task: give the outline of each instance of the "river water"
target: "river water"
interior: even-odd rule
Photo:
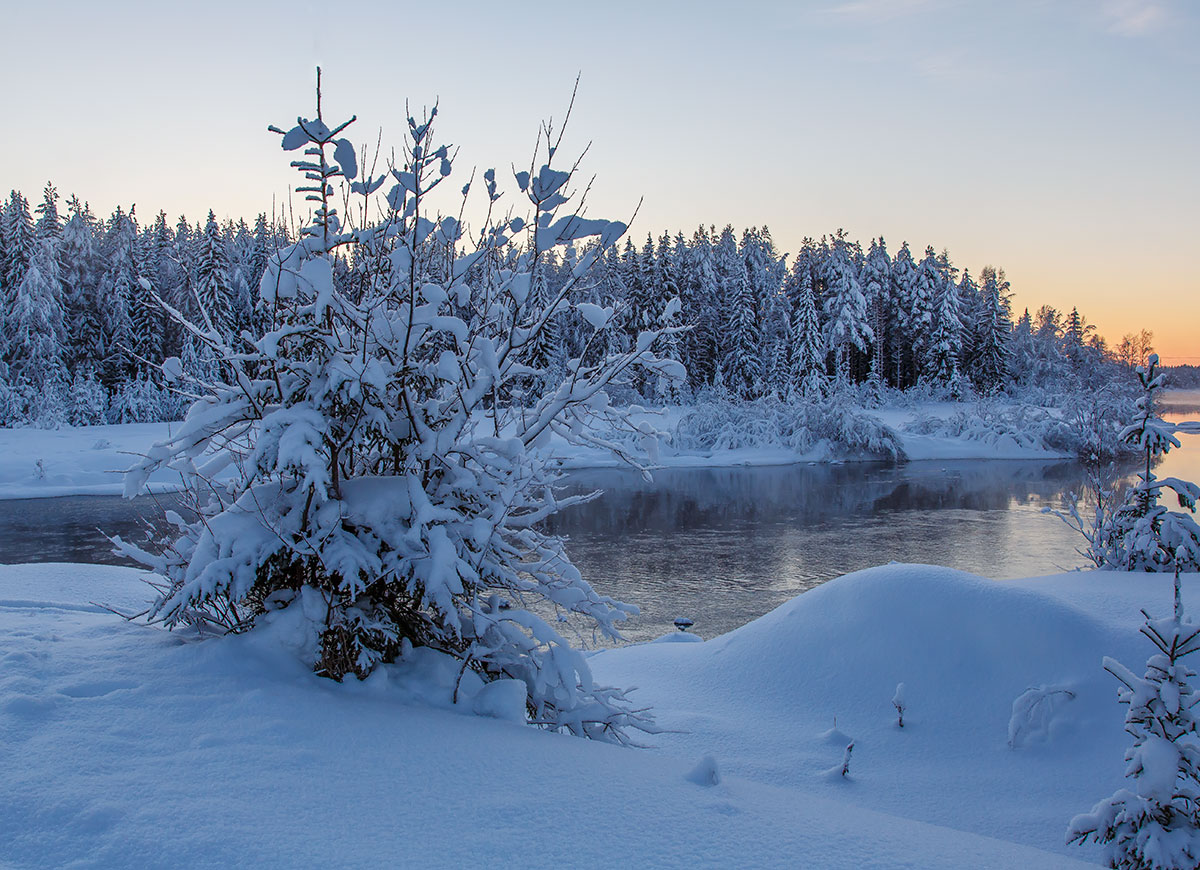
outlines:
[[[1077,552],[1083,537],[1041,509],[1062,507],[1064,494],[1082,489],[1086,474],[1076,462],[978,461],[826,464],[656,471],[652,483],[631,472],[614,469],[574,472],[567,482],[577,492],[604,490],[594,501],[568,509],[554,519],[552,530],[567,537],[572,558],[598,591],[638,605],[642,614],[626,623],[626,637],[645,641],[670,631],[675,617],[692,618],[695,632],[709,638],[746,623],[802,591],[843,573],[893,561],[942,564],[999,580],[1059,572],[1088,564]],[[161,524],[162,507],[178,507],[174,496],[134,500],[95,496],[0,501],[0,563],[62,561],[117,563],[103,533],[136,539],[143,532],[144,516]],[[1200,481],[1200,436],[1183,437],[1185,449],[1172,452],[1156,473]]]

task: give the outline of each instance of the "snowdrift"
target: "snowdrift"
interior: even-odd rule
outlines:
[[[1077,863],[1069,857],[858,807],[886,767],[877,748],[864,753],[862,772],[819,795],[820,780],[790,786],[746,779],[729,747],[718,747],[715,757],[617,748],[415,703],[401,673],[384,669],[365,683],[322,681],[264,635],[195,643],[94,610],[86,600],[137,604],[145,595],[137,571],[76,566],[0,566],[0,784],[6,799],[0,818],[0,867],[414,866],[629,867],[1013,868],[1066,868]],[[751,674],[755,657],[773,649],[777,626],[803,623],[788,616],[815,606],[797,601],[719,643],[658,644],[595,658],[613,664],[643,658],[661,686],[666,661],[696,677],[717,660],[728,677]],[[717,672],[704,679],[712,715],[727,717],[731,742],[762,763],[780,742],[804,739],[803,728],[772,734],[779,714],[811,705],[761,672],[752,687],[774,687],[773,711],[729,706],[747,687],[719,686]],[[827,666],[850,674],[860,657],[836,664],[847,643],[805,663],[789,651],[789,674],[811,688]],[[920,675],[911,673],[915,736],[931,726]],[[663,715],[677,720],[685,702],[658,689]],[[841,590],[815,598],[824,618],[832,618]],[[649,650],[694,653],[694,659],[645,659]],[[839,585],[874,588],[870,576]],[[814,638],[799,653],[821,650]]]
[[[1089,852],[1062,844],[1067,821],[1121,784],[1126,737],[1113,679],[1102,671],[1102,656],[1114,655],[1140,673],[1151,647],[1138,634],[1138,605],[1169,613],[1170,586],[1142,575],[1087,573],[1011,583],[995,582],[950,569],[918,565],[890,565],[846,575],[803,594],[738,630],[701,644],[653,644],[608,651],[595,655],[592,669],[602,680],[639,685],[641,701],[654,705],[662,725],[675,731],[656,740],[665,750],[696,757],[712,752],[725,771],[831,796],[890,813],[1080,856]],[[1014,700],[1030,689],[1064,690],[1021,720],[1016,748],[1008,746]],[[855,742],[849,778],[827,777],[851,739]],[[1123,617],[1102,604],[1105,587],[1122,587]],[[898,683],[904,683],[904,727],[900,729],[892,702]],[[1097,577],[1099,613],[1089,612],[1087,584]]]

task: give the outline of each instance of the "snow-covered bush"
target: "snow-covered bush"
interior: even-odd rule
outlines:
[[[619,638],[618,623],[637,609],[596,593],[569,560],[562,541],[541,531],[541,520],[579,498],[559,498],[554,471],[541,449],[552,433],[631,458],[629,451],[595,436],[596,427],[620,428],[627,418],[610,404],[605,389],[639,368],[649,377],[683,377],[682,365],[654,356],[653,346],[677,327],[645,330],[627,351],[610,356],[596,352],[613,313],[596,305],[577,305],[592,330],[580,357],[566,361],[564,378],[531,399],[528,387],[543,378],[532,351],[553,316],[569,308],[573,290],[592,264],[626,230],[623,224],[581,217],[571,204],[573,171],[555,168],[562,132],[546,124],[529,170],[514,175],[529,215],[490,222],[470,240],[457,218],[434,216],[427,198],[452,172],[452,151],[432,138],[436,107],[420,120],[409,118],[402,163],[380,176],[360,178],[354,146],[323,120],[318,77],[317,116],[277,132],[305,178],[315,217],[300,239],[272,256],[261,284],[265,336],[234,335],[170,312],[219,363],[222,378],[202,383],[177,358],[164,364],[164,376],[185,382],[198,396],[179,429],[127,474],[126,493],[134,496],[157,468],[177,468],[196,499],[200,516],[151,554],[124,542],[117,545],[167,578],[151,617],[166,624],[242,632],[286,612],[302,615],[312,667],[329,678],[360,677],[416,648],[432,648],[487,681],[518,679],[525,685],[530,721],[579,735],[624,742],[629,728],[649,728],[649,719],[618,690],[594,684],[586,661],[544,616],[566,623],[573,615],[604,637]],[[585,237],[593,240],[566,284],[551,295],[541,289],[541,265],[548,252]],[[375,193],[389,177],[396,182],[384,198],[380,222],[347,229],[332,206],[338,184],[373,214]],[[362,266],[363,281],[347,288],[335,281],[335,259],[345,254]],[[495,172],[482,174],[489,216],[502,209]],[[206,450],[217,458],[197,465]]]
[[[787,448],[798,453],[808,452],[824,440],[836,455],[848,457],[863,456],[903,460],[904,452],[898,435],[887,425],[836,395],[828,399],[814,398],[785,401],[769,396],[750,402],[726,401],[710,393],[707,401],[702,401],[680,419],[675,434],[676,446],[683,449],[731,449],[766,446]]]
[[[1122,425],[1111,401],[1102,399],[1093,401],[1083,397],[1072,397],[1063,408],[1047,408],[1007,399],[986,399],[965,407],[944,418],[921,413],[904,426],[904,431],[916,434],[959,438],[993,445],[1004,442],[1027,448],[1044,449],[1073,454],[1089,462],[1111,461],[1115,456],[1128,453],[1119,438]]]
[[[1156,648],[1141,679],[1117,661],[1106,657],[1103,666],[1120,681],[1119,700],[1129,706],[1124,726],[1135,742],[1126,753],[1126,777],[1133,780],[1131,788],[1123,788],[1069,822],[1067,842],[1093,841],[1105,844],[1109,867],[1136,870],[1192,870],[1200,865],[1200,746],[1196,745],[1197,725],[1194,708],[1200,699],[1187,680],[1197,675],[1182,660],[1200,648],[1200,627],[1184,620],[1177,593],[1174,618],[1154,620],[1146,612],[1142,632]]]
[[[1013,701],[1008,730],[1008,744],[1010,749],[1016,749],[1024,743],[1048,735],[1055,714],[1063,704],[1075,698],[1075,693],[1066,687],[1043,685],[1029,688]]]
[[[114,424],[155,422],[172,419],[168,411],[168,397],[152,378],[147,377],[144,373],[133,379],[123,382],[115,392],[108,406],[109,422]]]
[[[1172,572],[1200,570],[1200,527],[1193,518],[1200,489],[1196,484],[1173,477],[1158,479],[1151,470],[1159,458],[1180,445],[1175,432],[1200,432],[1200,423],[1170,424],[1159,417],[1155,408],[1156,395],[1162,386],[1162,375],[1157,370],[1158,356],[1151,353],[1148,365],[1136,369],[1143,388],[1143,395],[1136,401],[1136,418],[1121,432],[1121,439],[1141,454],[1142,464],[1136,484],[1129,489],[1125,502],[1112,516],[1111,528],[1104,530],[1113,552],[1111,567],[1127,570]],[[1180,506],[1190,513],[1169,510],[1159,502],[1164,488],[1173,491]]]
[[[1044,509],[1056,515],[1085,538],[1087,546],[1078,550],[1098,567],[1158,572],[1200,570],[1200,527],[1190,514],[1169,510],[1158,502],[1164,487],[1175,492],[1179,504],[1194,514],[1200,487],[1177,478],[1158,479],[1151,469],[1164,454],[1180,444],[1174,433],[1200,431],[1200,423],[1169,424],[1157,415],[1155,406],[1156,394],[1162,385],[1162,375],[1156,373],[1158,355],[1151,355],[1149,365],[1136,369],[1143,386],[1143,395],[1136,400],[1134,421],[1120,429],[1119,440],[1128,450],[1140,453],[1142,463],[1137,483],[1121,493],[1116,483],[1110,483],[1096,461],[1090,462],[1088,491],[1067,495],[1065,510]]]

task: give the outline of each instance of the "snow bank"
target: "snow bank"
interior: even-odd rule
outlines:
[[[712,751],[723,772],[852,802],[859,806],[1074,855],[1099,854],[1062,844],[1066,822],[1121,785],[1126,737],[1113,679],[1102,671],[1101,658],[1110,654],[1139,671],[1151,649],[1138,633],[1141,606],[1166,614],[1171,606],[1170,583],[1141,575],[1081,573],[1011,583],[991,581],[949,569],[916,565],[891,565],[846,575],[807,592],[748,625],[703,644],[650,644],[602,652],[592,658],[593,671],[604,681],[640,685],[642,702],[653,705],[661,725],[675,731],[654,740],[664,751],[695,758]],[[1029,688],[1042,686],[1067,687],[1075,698],[1059,697],[1040,735],[1034,727],[1017,750],[1007,746],[1014,701]],[[822,775],[842,760],[845,744],[855,742],[849,779]],[[899,729],[893,700],[899,682],[904,684],[904,727]],[[1190,607],[1200,607],[1200,596],[1189,588]]]
[[[1009,432],[995,425],[970,425],[971,408],[951,403],[928,403],[899,408],[855,409],[829,418],[815,434],[796,427],[798,418],[768,414],[737,421],[705,420],[693,407],[672,407],[635,413],[632,420],[667,434],[657,446],[656,464],[668,467],[716,467],[782,464],[902,455],[914,460],[1062,458],[1066,454],[1046,447],[1037,434]],[[123,472],[180,424],[159,423],[85,427],[54,430],[0,428],[0,498],[10,499],[72,495],[119,495],[123,493]],[[548,446],[568,469],[614,466],[619,463],[607,451],[569,444],[556,434]],[[150,477],[149,490],[157,492],[179,489],[180,481],[174,472],[158,472]],[[645,438],[638,434],[636,441],[625,438],[636,449]],[[623,440],[616,432],[606,435]]]
[[[123,473],[153,444],[168,437],[172,423],[95,426],[49,430],[30,428],[0,428],[0,498],[30,498],[69,495],[120,495],[123,491]],[[163,491],[179,487],[178,474],[161,474],[152,479],[151,491]]]
[[[0,866],[167,867],[421,866],[680,867],[962,868],[966,855],[972,868],[1065,868],[1076,863],[1063,856],[858,807],[890,764],[864,724],[850,714],[844,728],[859,729],[851,780],[774,784],[745,777],[742,756],[764,757],[782,741],[805,742],[804,728],[773,733],[783,708],[811,706],[791,700],[795,689],[748,665],[757,657],[791,663],[779,672],[811,690],[828,667],[843,678],[871,659],[861,652],[838,664],[856,639],[847,636],[802,666],[796,653],[819,649],[778,650],[770,638],[799,640],[789,628],[798,612],[859,623],[840,594],[794,603],[718,643],[660,644],[596,658],[627,665],[647,651],[693,655],[646,660],[665,712],[678,720],[687,690],[661,691],[671,670],[701,675],[697,665],[721,662],[726,676],[757,672],[750,695],[765,703],[768,715],[727,705],[744,690],[704,676],[710,716],[724,720],[731,739],[704,752],[672,753],[622,749],[542,732],[523,725],[414,703],[401,673],[385,671],[364,683],[335,684],[315,677],[277,648],[253,636],[198,643],[99,613],[60,607],[75,598],[135,601],[144,593],[137,571],[89,566],[0,566],[0,759],[5,809],[0,815]],[[916,743],[931,728],[928,683],[907,674]],[[865,709],[872,685],[849,689],[847,710]],[[842,585],[868,595],[882,584],[860,577]],[[908,664],[932,663],[929,650],[913,653]],[[502,716],[508,707],[502,688],[491,701]],[[1038,596],[1018,590],[1034,616]],[[969,589],[956,599],[961,604],[983,593]],[[942,575],[939,588],[955,585]]]

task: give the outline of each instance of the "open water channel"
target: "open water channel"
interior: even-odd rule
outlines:
[[[1065,494],[1083,488],[1086,472],[1075,462],[982,461],[914,462],[905,464],[855,463],[656,471],[650,483],[635,473],[613,469],[574,472],[567,483],[577,491],[604,490],[594,501],[568,509],[554,519],[553,530],[568,537],[571,557],[599,592],[639,605],[642,614],[626,623],[625,634],[631,640],[647,640],[670,631],[677,615],[695,620],[694,632],[710,638],[748,622],[795,595],[840,574],[892,561],[933,563],[958,568],[998,580],[1054,573],[1088,564],[1076,551],[1084,539],[1042,508],[1061,508]],[[144,517],[161,518],[162,506],[175,506],[173,497],[127,501],[114,497],[88,496],[0,501],[0,563],[64,561],[118,563],[101,531],[136,538]],[[1200,436],[1182,437],[1185,449],[1174,451],[1155,473],[1200,481]]]

